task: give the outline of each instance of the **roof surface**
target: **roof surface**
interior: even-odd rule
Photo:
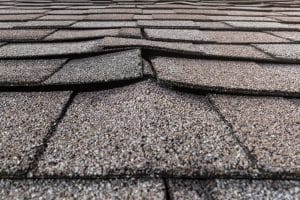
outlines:
[[[20,1],[0,0],[0,199],[226,199],[300,199],[300,1],[264,0],[184,1],[130,0],[52,0]]]

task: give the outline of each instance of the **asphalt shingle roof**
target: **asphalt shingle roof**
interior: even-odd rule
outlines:
[[[0,0],[0,199],[186,199],[300,199],[300,23],[300,1],[254,0],[221,1],[191,0],[184,1],[134,0],[89,0],[71,1],[67,0],[25,1]]]

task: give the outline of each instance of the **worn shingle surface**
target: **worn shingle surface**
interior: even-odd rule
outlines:
[[[59,0],[23,1],[1,0],[0,6],[0,199],[161,199],[299,199],[299,164],[300,63],[299,58],[300,2],[291,0],[284,1],[270,0],[266,1],[226,0],[205,1],[115,0]]]

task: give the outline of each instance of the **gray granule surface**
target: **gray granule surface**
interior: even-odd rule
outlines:
[[[49,56],[53,55],[57,55],[74,54],[91,52],[96,51],[99,40],[93,40],[89,41],[77,42],[59,43],[61,42],[54,43],[56,42],[50,43],[31,43],[9,44],[2,47],[0,47],[0,58],[9,58],[26,57]]]
[[[284,59],[294,59],[299,60],[300,58],[300,44],[256,44],[258,45],[254,45],[263,51],[273,55],[273,56]]]
[[[298,31],[292,31],[294,32],[290,31],[271,31],[269,32],[277,36],[284,38],[290,39],[296,41],[300,41],[300,32]]]
[[[56,84],[79,83],[107,82],[111,81],[122,80],[134,79],[142,77],[142,65],[140,55],[140,50],[131,50],[92,57],[80,59],[76,59],[72,60],[65,65],[61,69],[43,83],[46,84]]]
[[[23,23],[16,27],[61,27],[68,26],[75,22],[76,21],[30,21]]]
[[[72,27],[83,28],[104,28],[121,27],[136,27],[137,25],[135,21],[99,21],[96,22],[92,21],[81,21],[83,22],[78,22],[73,25],[72,26]]]
[[[261,199],[283,199],[296,200],[300,198],[300,181],[270,180],[236,180],[232,179],[200,180],[191,180],[173,179],[169,179],[170,194],[171,198],[176,199],[183,199],[204,200],[209,198],[217,200],[230,199],[252,200]]]
[[[201,41],[205,41],[221,43],[262,43],[283,42],[289,42],[288,40],[284,39],[265,33],[254,32],[236,31],[201,31],[197,30],[167,29],[145,29],[146,34],[151,38],[160,39],[165,39],[184,40]]]
[[[243,90],[247,90],[251,92],[257,92],[262,91],[266,92],[279,91],[283,93],[288,92],[300,92],[300,69],[298,65],[259,65],[253,62],[231,61],[224,61],[191,59],[179,58],[157,57],[152,62],[156,71],[159,80],[170,82],[175,84],[177,83],[189,87],[196,88],[209,89],[220,88],[225,91],[230,90],[238,91]]]
[[[11,40],[15,41],[22,40],[20,41],[27,40],[39,40],[46,36],[55,30],[44,29],[46,30],[29,30],[31,29],[23,30],[15,30],[11,29],[9,30],[0,30],[0,40]]]
[[[127,37],[142,38],[142,34],[141,29],[137,28],[121,28],[119,34],[119,36]]]
[[[234,130],[239,138],[256,158],[258,160],[258,164],[268,173],[283,173],[287,174],[292,173],[299,174],[300,170],[300,145],[300,106],[292,101],[282,98],[247,97],[213,96],[212,97],[218,107],[225,117],[233,126]]]
[[[117,179],[95,180],[61,180],[49,179],[45,180],[41,179],[34,179],[30,180],[0,180],[0,200],[13,199],[38,199],[42,200],[67,199],[101,199],[105,200],[112,199],[126,199],[130,200],[137,199],[153,199],[161,200],[165,199],[165,188],[162,180],[156,179]]]
[[[224,174],[244,174],[253,170],[243,151],[233,138],[224,122],[210,108],[207,104],[204,96],[191,95],[161,88],[154,83],[146,81],[127,87],[96,92],[80,93],[75,99],[48,145],[47,150],[38,165],[38,171],[34,173],[39,176],[65,175],[70,176],[97,176],[102,177],[118,175],[133,175],[143,174],[151,176],[158,174],[165,174],[177,176],[211,175]]]
[[[105,37],[104,39],[99,42],[99,47],[133,47],[131,46],[138,47],[143,47],[160,49],[164,49],[168,50],[173,51],[193,52],[193,44],[189,43],[169,42],[151,41],[142,39],[120,38],[109,37]]]
[[[46,20],[44,21],[49,20],[65,20],[69,21],[70,19],[70,21],[79,20],[83,20],[85,17],[85,15],[46,15],[37,19],[40,20]]]
[[[184,21],[166,20],[138,20],[138,22],[137,22],[139,26],[154,27],[194,27],[195,25],[193,21],[186,20]]]
[[[8,93],[0,93],[0,108],[1,112],[0,127],[0,175],[15,175],[16,173],[23,172],[28,168],[30,163],[32,162],[36,152],[36,148],[42,145],[43,138],[45,137],[49,130],[52,123],[59,117],[60,113],[68,99],[70,92],[34,92],[28,93],[12,92]]]
[[[37,18],[41,16],[40,14],[29,14],[17,15],[14,14],[10,15],[1,15],[0,21],[23,21],[32,20]]]
[[[237,28],[250,29],[256,29],[254,28],[261,29],[275,29],[273,30],[280,29],[294,29],[293,27],[287,24],[280,23],[276,22],[253,22],[235,21],[226,21],[226,23],[232,26]]]
[[[59,68],[66,60],[66,59],[36,59],[32,60],[0,60],[0,84],[8,84],[6,85],[13,84],[36,83],[42,81],[49,76]]]
[[[101,21],[118,20],[129,20],[133,19],[134,14],[91,14],[93,15],[89,15],[84,19],[86,20],[97,21]]]
[[[253,47],[249,45],[238,45],[218,44],[197,44],[199,45],[194,45],[194,48],[196,51],[203,52],[208,55],[216,56],[231,57],[254,59],[268,59],[268,60],[272,59],[270,56],[261,51],[260,51]]]
[[[96,30],[61,30],[57,31],[50,35],[45,38],[45,40],[62,40],[73,39],[88,38],[92,38],[108,36],[117,36],[119,33],[119,29],[100,29]]]

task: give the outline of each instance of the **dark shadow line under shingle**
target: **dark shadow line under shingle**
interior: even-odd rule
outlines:
[[[29,165],[29,167],[26,174],[28,176],[30,176],[30,173],[35,170],[38,165],[38,163],[41,158],[45,152],[46,148],[47,150],[48,143],[52,137],[53,137],[56,131],[57,127],[61,122],[64,117],[65,116],[68,109],[72,103],[74,99],[77,94],[78,93],[73,91],[70,96],[67,102],[64,106],[59,116],[55,121],[51,123],[49,131],[43,139],[42,145],[36,148],[36,152],[34,156],[33,160]]]
[[[170,192],[170,187],[168,183],[168,180],[165,178],[163,178],[163,182],[165,187],[165,194],[166,200],[173,200],[174,199]]]
[[[217,113],[223,122],[229,127],[229,131],[234,139],[236,140],[239,145],[243,150],[250,161],[252,166],[254,170],[258,169],[259,174],[256,175],[260,176],[262,174],[266,174],[265,170],[261,168],[258,164],[258,161],[255,155],[253,155],[249,149],[245,146],[241,140],[240,140],[238,135],[236,135],[236,131],[234,130],[233,126],[226,118],[222,113],[214,101],[210,96],[207,96],[207,99],[210,106],[213,111]]]

